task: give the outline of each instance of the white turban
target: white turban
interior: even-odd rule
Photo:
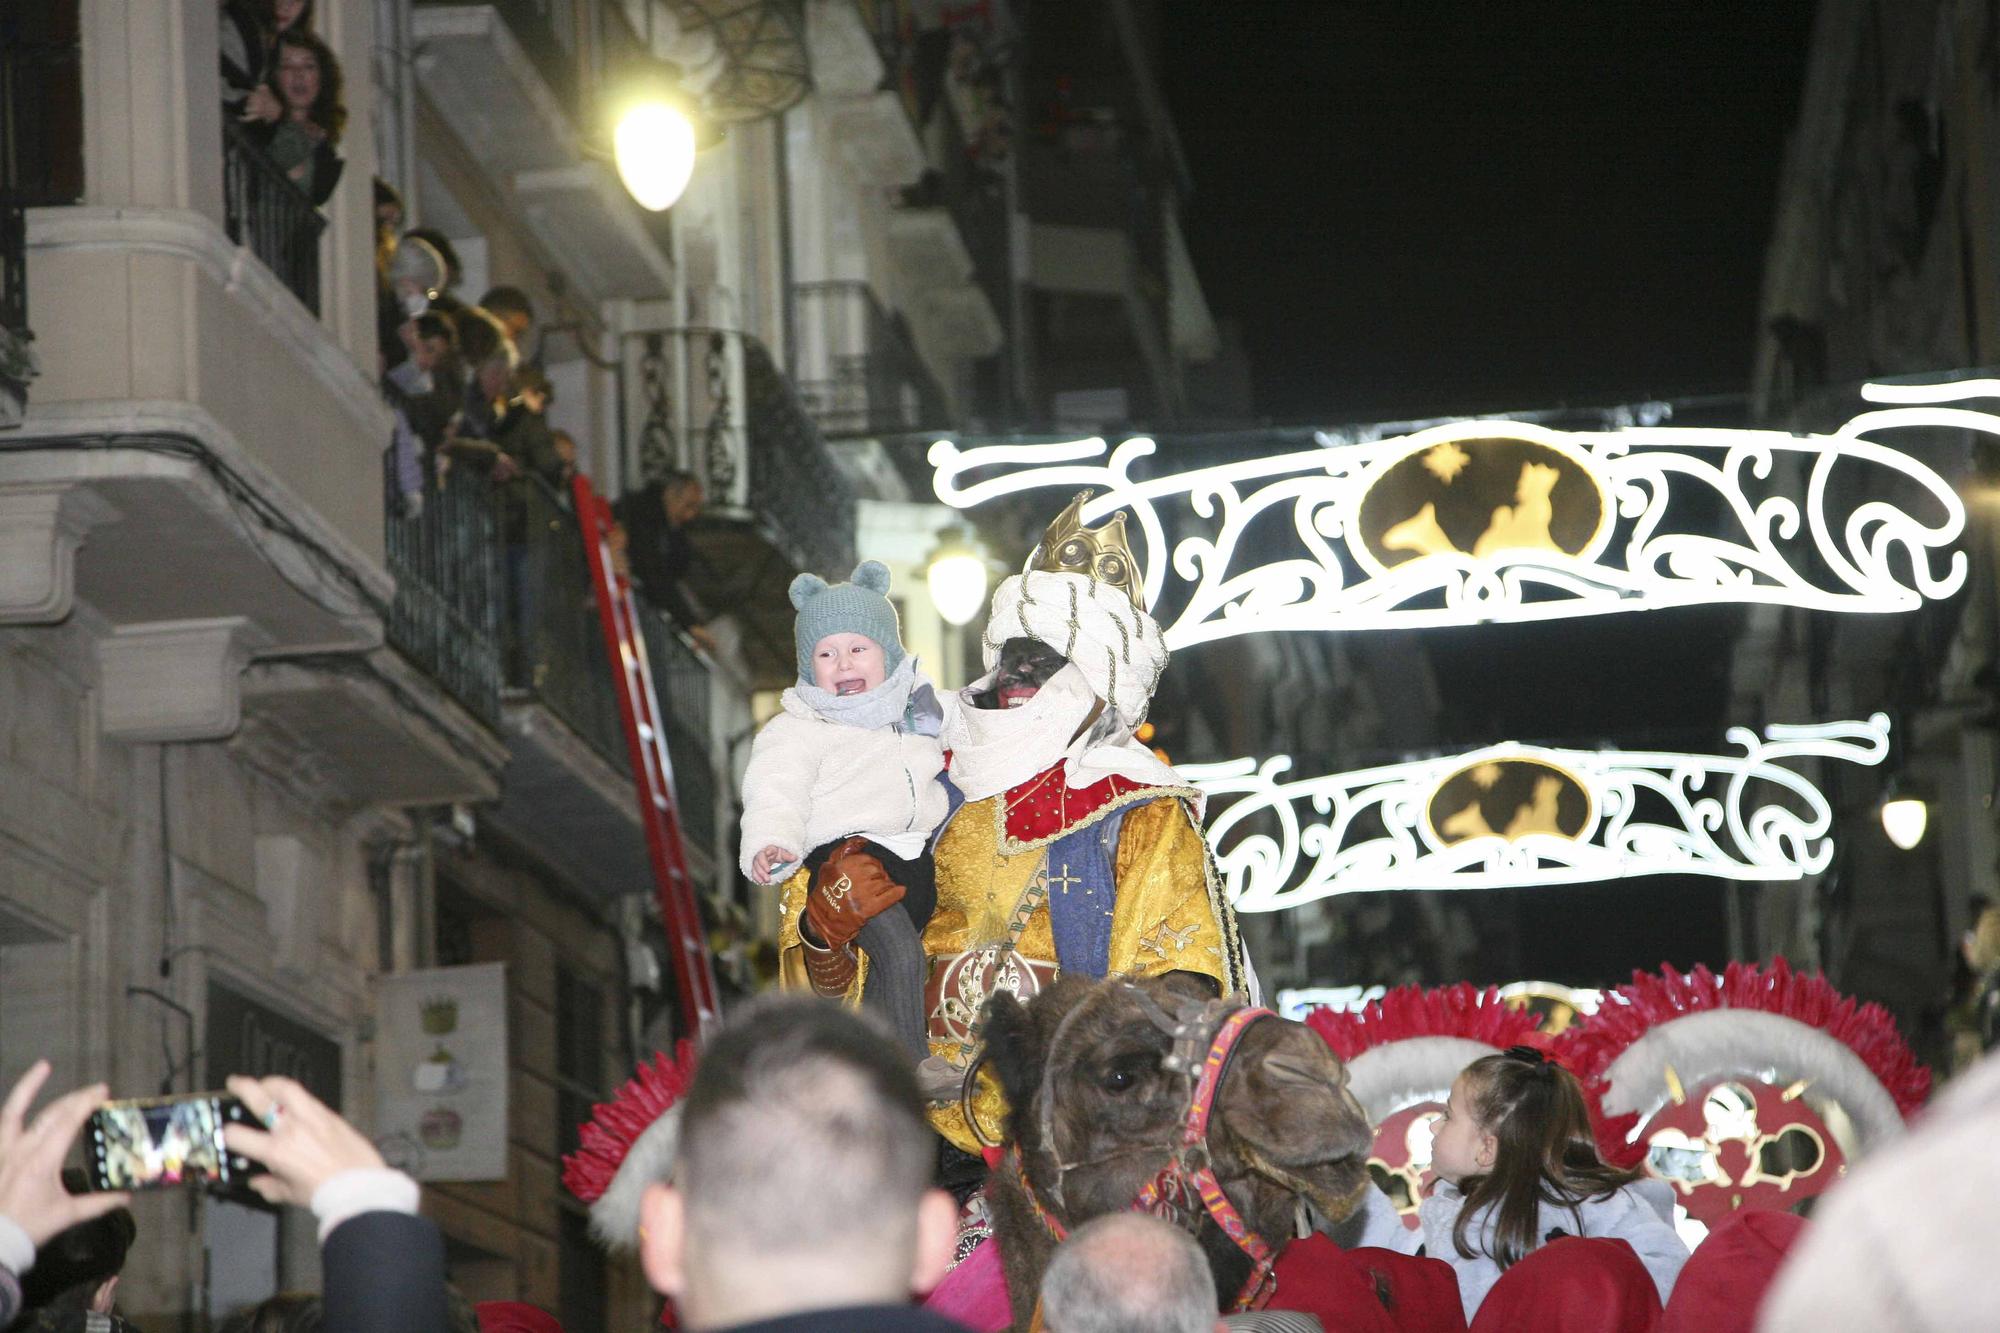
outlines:
[[[1007,578],[996,591],[983,641],[984,677],[946,698],[942,739],[951,756],[951,778],[970,801],[1008,790],[1062,760],[1068,787],[1083,788],[1115,775],[1149,786],[1179,789],[1200,810],[1201,793],[1132,737],[1143,719],[1169,656],[1160,628],[1120,590],[1075,574],[1034,571]],[[1031,637],[1065,654],[1070,663],[1045,683],[1027,705],[1005,710],[977,708],[969,702],[992,686],[1002,645],[1013,637]],[[1106,705],[1092,724],[1099,699]]]
[[[1032,571],[1005,579],[996,590],[982,641],[984,666],[989,674],[996,667],[1003,644],[1012,637],[1031,637],[1057,650],[1082,671],[1092,690],[1116,717],[1121,739],[1130,736],[1145,719],[1153,694],[1170,657],[1161,629],[1150,616],[1134,607],[1124,591],[1078,574]]]

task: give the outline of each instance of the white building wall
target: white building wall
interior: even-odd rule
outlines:
[[[205,1090],[206,993],[213,978],[341,1046],[344,1111],[365,1127],[372,1097],[363,1032],[377,936],[364,842],[371,825],[329,792],[316,796],[272,766],[282,754],[247,737],[231,743],[128,745],[103,740],[96,732],[89,635],[74,622],[56,629],[0,631],[0,1034],[0,1079],[9,1083],[39,1056],[54,1061],[53,1089],[102,1079],[118,1098]],[[120,1305],[141,1327],[165,1325],[182,1311],[207,1308],[200,1249],[211,1204],[172,1189],[138,1195],[133,1206],[141,1236],[120,1286]],[[283,1266],[246,1272],[227,1254],[216,1258],[234,1290],[317,1284],[310,1222],[301,1216],[271,1233],[286,1237]],[[289,881],[299,895],[281,902],[268,859],[260,883],[258,849],[277,838],[302,849],[304,873]],[[192,1023],[158,999],[132,991],[153,989],[191,1012]]]

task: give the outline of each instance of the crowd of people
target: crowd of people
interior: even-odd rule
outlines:
[[[1424,1228],[1458,1276],[1471,1330],[1971,1329],[1988,1323],[2000,1290],[1977,1219],[1990,1217],[1997,1164],[1985,1147],[2000,1101],[2000,1064],[1981,1065],[1899,1146],[1858,1170],[1817,1221],[1754,1212],[1670,1262],[1651,1222],[1592,1218],[1589,1204],[1630,1189],[1630,1181],[1591,1177],[1560,1069],[1512,1054],[1485,1058],[1463,1075],[1439,1157],[1475,1224]],[[885,1029],[835,1004],[784,995],[746,1005],[710,1041],[680,1111],[679,1149],[664,1177],[646,1182],[635,1242],[646,1277],[688,1329],[772,1333],[794,1330],[959,1330],[963,1326],[917,1302],[952,1266],[959,1208],[933,1181],[935,1147],[912,1066]],[[269,1203],[308,1208],[317,1221],[325,1281],[320,1294],[283,1294],[227,1318],[231,1333],[561,1332],[548,1312],[511,1302],[469,1306],[448,1287],[440,1233],[420,1215],[418,1185],[387,1166],[368,1139],[291,1079],[234,1077],[228,1086],[262,1126],[229,1125],[226,1147],[262,1165],[250,1186]],[[50,1070],[44,1061],[27,1072],[0,1106],[0,1329],[117,1330],[118,1271],[138,1238],[122,1194],[73,1192],[61,1164],[107,1088],[83,1087],[28,1113]],[[1443,1317],[1417,1284],[1392,1283],[1387,1305],[1380,1280],[1335,1318],[1280,1309],[1220,1316],[1210,1258],[1179,1227],[1142,1212],[1091,1220],[1058,1246],[1041,1282],[1038,1326],[1054,1332],[1463,1328],[1456,1301]],[[1525,1198],[1533,1223],[1515,1226],[1516,1204]]]
[[[461,262],[449,238],[435,228],[405,227],[405,201],[388,181],[373,181],[379,370],[381,389],[394,415],[387,470],[390,505],[405,518],[417,518],[447,485],[490,487],[496,500],[512,626],[525,625],[534,613],[534,580],[526,571],[527,478],[538,478],[564,504],[579,462],[576,441],[547,420],[556,395],[534,345],[538,316],[530,296],[516,285],[494,285],[472,304],[460,294]],[[328,201],[344,173],[339,146],[346,118],[341,63],[314,30],[315,0],[219,0],[222,111],[318,208]],[[705,499],[699,480],[677,471],[634,490],[619,506],[621,550],[646,594],[708,652],[716,649],[705,615],[684,589],[693,554],[683,531],[700,513]]]

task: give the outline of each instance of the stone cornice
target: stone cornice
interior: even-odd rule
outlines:
[[[203,470],[189,460],[149,453],[142,448],[96,450],[84,454],[56,449],[37,453],[34,444],[82,437],[166,435],[192,438],[285,514],[311,540],[333,555],[372,595],[386,604],[394,595],[393,577],[302,499],[201,406],[178,400],[98,400],[81,403],[31,403],[26,422],[0,440],[0,451],[7,455],[10,481],[83,482],[142,473],[164,477],[195,477]],[[228,501],[208,478],[214,504],[226,506]]]
[[[214,221],[202,214],[186,210],[69,206],[31,209],[26,213],[29,251],[97,251],[164,255],[191,263],[223,288],[294,354],[349,416],[357,434],[372,441],[388,439],[394,420],[374,384],[318,319],[248,249],[234,244]]]

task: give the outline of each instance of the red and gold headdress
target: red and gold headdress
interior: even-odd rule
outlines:
[[[564,1157],[563,1184],[590,1207],[592,1232],[603,1244],[616,1249],[633,1249],[638,1243],[639,1201],[647,1183],[667,1180],[678,1145],[678,1104],[693,1078],[696,1056],[692,1041],[678,1042],[672,1059],[657,1051],[619,1090],[611,1102],[595,1105],[591,1121],[579,1128],[579,1151]]]
[[[1667,1180],[1691,1216],[1711,1226],[1738,1208],[1786,1208],[1829,1187],[1849,1160],[1895,1135],[1928,1095],[1930,1078],[1881,1006],[1840,995],[1822,976],[1796,974],[1782,957],[1764,966],[1732,962],[1720,976],[1699,965],[1685,975],[1668,966],[1607,994],[1595,1015],[1566,1034],[1556,1049],[1585,1086],[1605,1159]]]

